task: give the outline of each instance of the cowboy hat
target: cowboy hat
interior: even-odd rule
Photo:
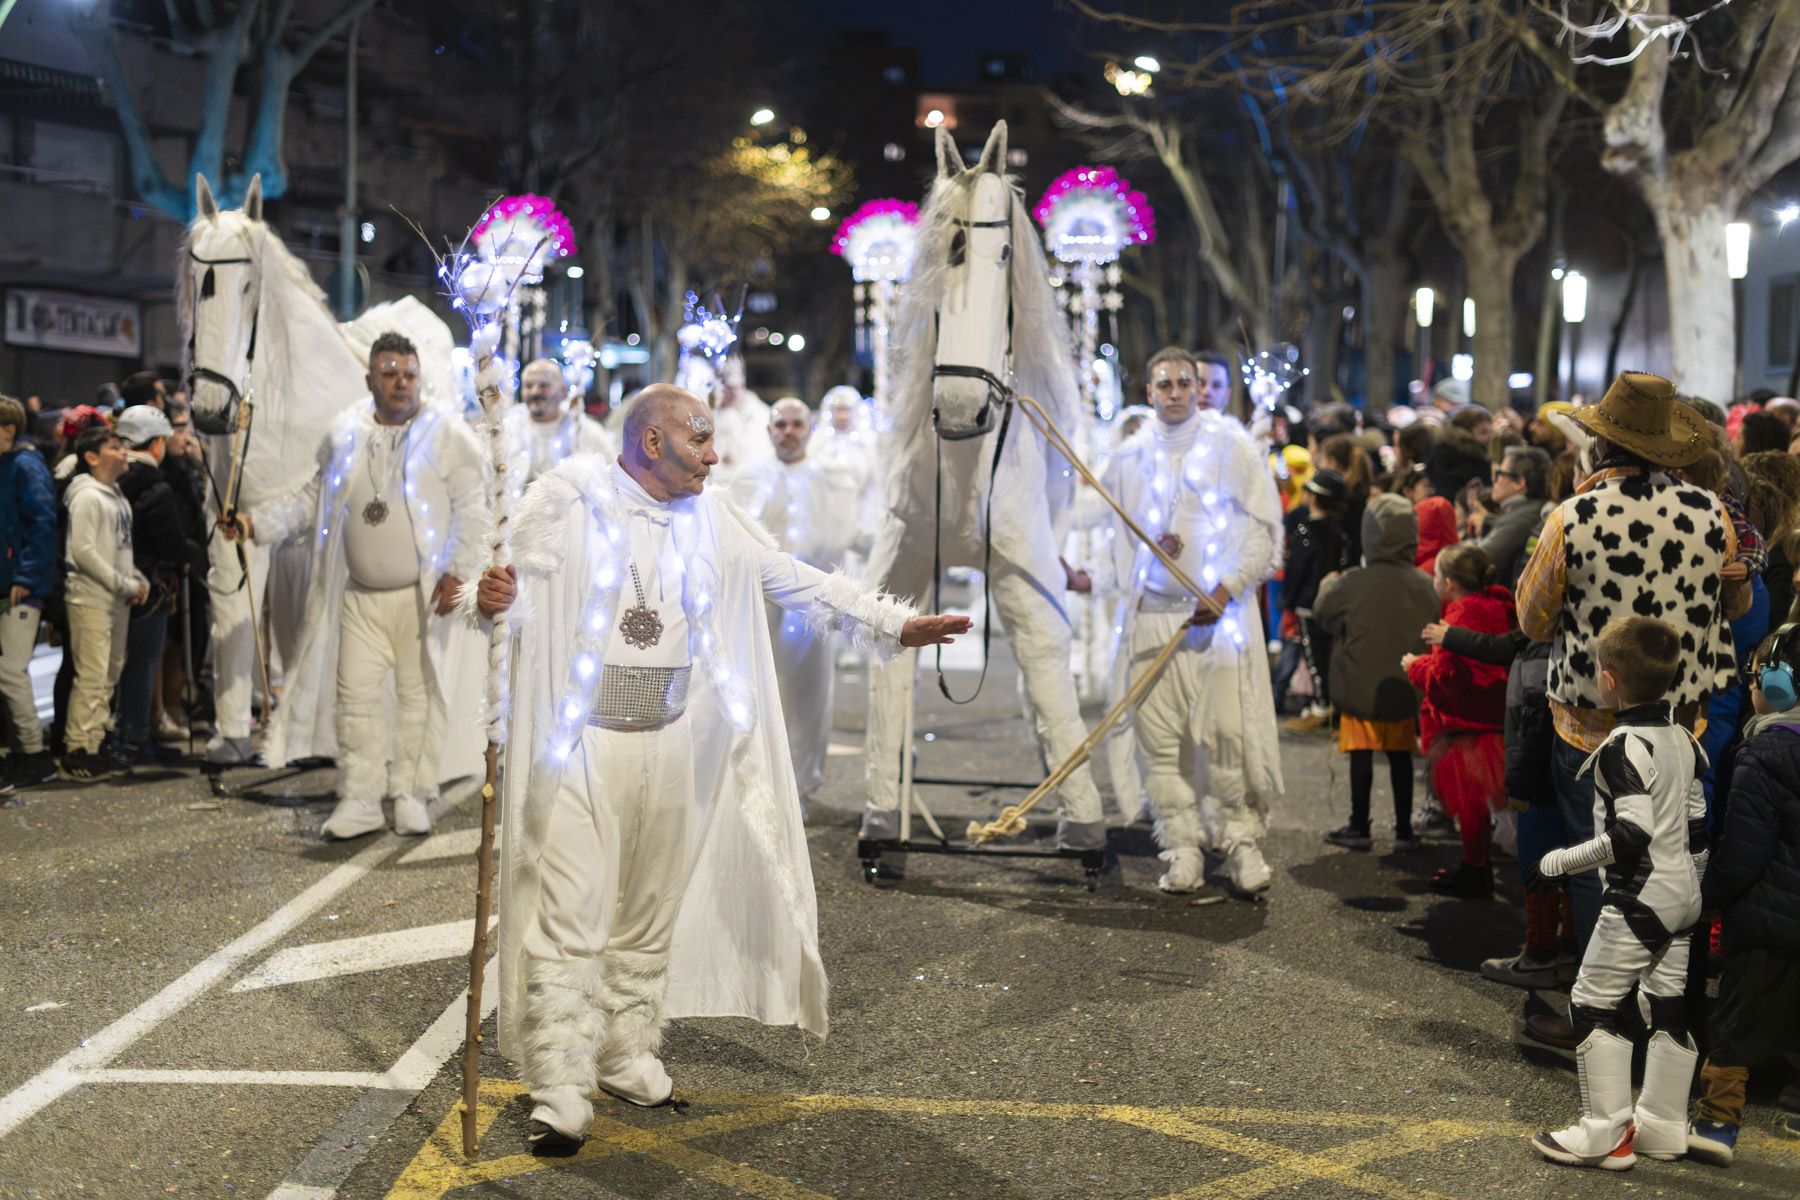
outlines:
[[[1578,407],[1567,413],[1567,419],[1596,436],[1647,461],[1661,466],[1680,467],[1693,463],[1707,447],[1704,421],[1692,408],[1676,400],[1675,386],[1668,380],[1652,374],[1628,371],[1620,373],[1597,404]]]

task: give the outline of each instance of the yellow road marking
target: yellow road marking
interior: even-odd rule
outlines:
[[[1099,1104],[712,1091],[683,1095],[691,1104],[730,1110],[651,1128],[598,1116],[581,1151],[567,1159],[539,1159],[525,1153],[469,1162],[461,1157],[459,1115],[452,1107],[387,1193],[387,1200],[438,1200],[454,1190],[624,1154],[647,1156],[680,1173],[766,1200],[828,1200],[796,1183],[702,1150],[691,1144],[702,1139],[813,1115],[856,1112],[931,1117],[1108,1122],[1142,1129],[1258,1162],[1259,1166],[1175,1193],[1164,1200],[1248,1200],[1309,1180],[1329,1181],[1389,1200],[1446,1200],[1442,1195],[1359,1169],[1372,1163],[1434,1148],[1468,1137],[1520,1136],[1528,1130],[1511,1122],[1422,1121],[1398,1115],[1201,1106],[1170,1108]],[[1382,1133],[1315,1153],[1293,1150],[1260,1138],[1218,1127],[1223,1124],[1297,1128],[1379,1128]],[[518,1081],[482,1080],[476,1124],[484,1137],[504,1107],[526,1092]]]
[[[1162,1200],[1247,1200],[1310,1179],[1329,1180],[1395,1200],[1449,1200],[1435,1192],[1410,1186],[1381,1176],[1361,1172],[1356,1169],[1380,1160],[1437,1148],[1454,1141],[1491,1132],[1514,1133],[1510,1128],[1500,1131],[1460,1122],[1434,1121],[1415,1127],[1396,1127],[1379,1135],[1344,1144],[1316,1154],[1296,1152],[1255,1139],[1245,1139],[1221,1130],[1207,1130],[1220,1136],[1205,1143],[1216,1148],[1265,1161],[1266,1165],[1170,1195]],[[1253,1141],[1254,1147],[1238,1144]]]

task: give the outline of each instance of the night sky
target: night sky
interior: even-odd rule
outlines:
[[[1059,10],[1054,0],[833,0],[829,4],[832,22],[842,27],[884,29],[892,44],[918,48],[922,57],[923,82],[930,84],[958,84],[978,79],[981,51],[1019,52],[1030,56],[1032,76],[1040,79],[1059,73],[1092,69],[1092,63],[1070,44],[1073,14]]]

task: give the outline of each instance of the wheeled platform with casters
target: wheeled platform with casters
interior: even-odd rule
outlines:
[[[1083,868],[1087,890],[1097,891],[1101,874],[1107,865],[1109,851],[1104,848],[1088,850],[1042,849],[981,845],[955,841],[884,839],[858,839],[857,854],[862,863],[864,879],[871,883],[876,883],[880,859],[883,853],[908,853],[962,855],[983,858],[1025,858],[1078,860]]]

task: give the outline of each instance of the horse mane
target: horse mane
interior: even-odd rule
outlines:
[[[956,269],[949,266],[949,250],[958,218],[967,214],[981,170],[970,170],[935,180],[919,217],[913,274],[906,286],[891,341],[896,350],[893,419],[902,450],[894,462],[930,434],[934,366],[937,350],[936,315]],[[1080,408],[1069,329],[1050,285],[1042,244],[1015,176],[1003,176],[1011,192],[1010,275],[1013,385],[1017,394],[1033,397],[1063,431],[1075,437]]]

